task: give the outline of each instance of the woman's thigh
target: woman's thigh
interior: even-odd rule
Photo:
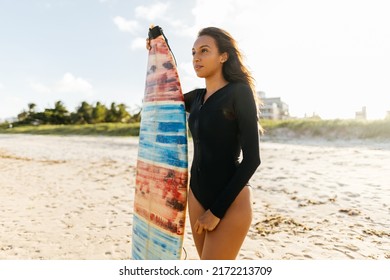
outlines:
[[[198,218],[205,213],[205,209],[203,207],[197,200],[194,196],[191,190],[190,190],[188,198],[189,215],[192,232],[195,245],[199,255],[200,257],[202,254],[203,247],[204,245],[205,233],[199,234],[195,232],[194,226]]]
[[[204,243],[201,256],[201,259],[216,259],[220,260],[225,259],[235,259],[249,230],[252,220],[252,203],[250,187],[246,186],[240,193],[230,207],[223,218],[220,222],[215,230],[210,232],[207,232],[204,239]]]

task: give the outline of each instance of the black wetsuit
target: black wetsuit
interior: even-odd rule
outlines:
[[[194,144],[194,156],[191,169],[190,187],[194,195],[206,210],[210,209],[215,216],[222,218],[229,207],[247,183],[260,164],[258,119],[256,105],[250,87],[244,84],[236,83],[229,83],[210,96],[203,104],[206,89],[198,89],[185,94],[186,111],[190,113],[188,121]],[[238,161],[242,150],[242,162]]]

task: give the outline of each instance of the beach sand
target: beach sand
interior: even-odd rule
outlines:
[[[30,135],[0,135],[0,259],[88,259],[92,260],[109,259],[130,259],[133,203],[138,138],[125,137],[34,136]],[[371,141],[327,141],[323,139],[264,139],[261,143],[262,163],[252,180],[254,215],[253,224],[237,259],[268,259],[272,260],[295,259],[339,260],[344,259],[390,259],[390,144]],[[188,221],[184,244],[186,259],[198,259]]]

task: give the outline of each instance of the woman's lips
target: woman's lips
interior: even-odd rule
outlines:
[[[201,65],[194,65],[195,72],[196,71],[197,71],[201,69],[202,68],[204,67]]]

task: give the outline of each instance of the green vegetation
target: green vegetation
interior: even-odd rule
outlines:
[[[69,112],[60,100],[54,104],[54,108],[48,108],[41,112],[36,112],[36,105],[32,103],[28,104],[28,109],[19,114],[17,120],[11,124],[7,123],[0,124],[0,133],[22,133],[46,135],[87,135],[122,136],[139,136],[140,111],[133,115],[127,112],[125,105],[112,103],[109,108],[99,102],[90,105],[86,102],[82,102],[75,112]],[[346,120],[295,119],[287,120],[268,120],[262,119],[260,122],[265,131],[265,137],[283,137],[292,138],[309,137],[313,138],[318,137],[329,139],[390,139],[390,119],[370,121]]]
[[[127,106],[124,104],[111,103],[110,109],[103,104],[99,102],[95,104],[90,104],[84,101],[80,105],[75,112],[69,112],[67,108],[64,105],[62,101],[56,101],[53,108],[46,108],[41,112],[36,112],[36,104],[32,103],[28,103],[28,109],[21,112],[17,117],[17,121],[13,123],[13,126],[28,125],[55,124],[57,125],[62,124],[87,124],[110,123],[132,123],[140,121],[140,111],[132,116],[127,110]]]
[[[328,139],[371,139],[375,138],[386,139],[390,139],[390,119],[382,120],[361,121],[359,120],[328,120],[306,119],[296,119],[292,120],[282,120],[278,121],[272,120],[261,120],[261,124],[265,131],[265,135],[273,136],[300,137],[322,137]]]
[[[374,138],[385,139],[390,139],[390,120],[366,121],[344,120],[286,120],[282,121],[262,120],[261,123],[265,131],[265,136],[292,137],[296,138],[303,137],[323,137],[329,139],[370,139]],[[105,123],[77,125],[26,125],[9,128],[9,124],[5,123],[0,126],[0,133],[22,133],[46,135],[87,135],[122,136],[139,136],[139,122],[135,123]]]
[[[24,133],[28,134],[47,135],[87,135],[110,136],[139,136],[139,123],[102,123],[100,124],[70,125],[31,125],[19,126],[11,128],[7,124],[0,125],[0,133],[7,133],[11,134],[15,133],[20,134]]]

